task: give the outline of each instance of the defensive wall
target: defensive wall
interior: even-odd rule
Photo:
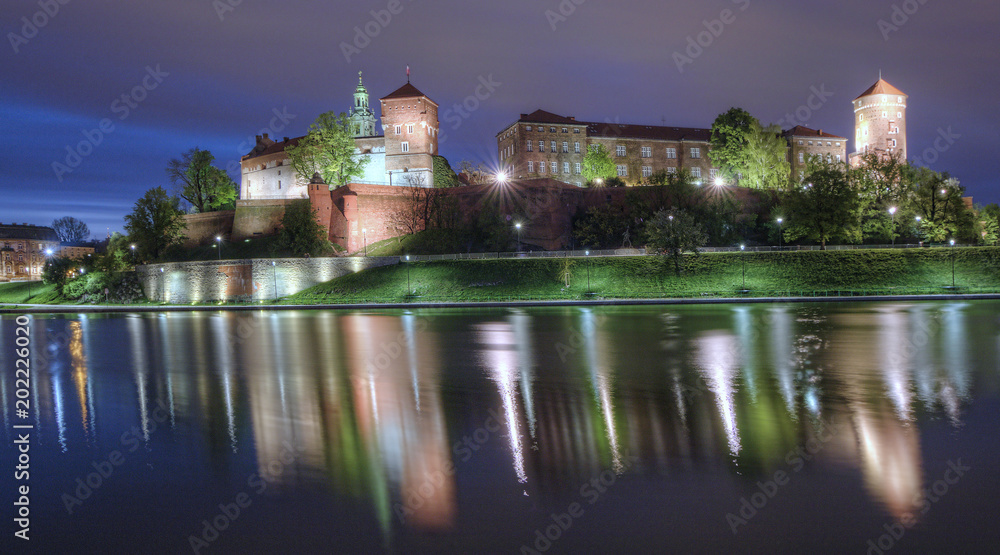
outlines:
[[[183,220],[186,225],[184,232],[185,236],[184,245],[188,247],[211,242],[217,236],[229,237],[233,229],[235,214],[234,210],[183,215]]]
[[[336,257],[323,258],[251,259],[154,264],[138,266],[137,272],[146,297],[154,301],[181,304],[214,301],[264,301],[287,296],[332,279],[370,268],[398,264],[400,257]]]

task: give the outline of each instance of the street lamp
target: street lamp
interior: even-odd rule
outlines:
[[[781,250],[782,246],[782,228],[783,218],[779,217],[776,221],[777,221],[779,228],[779,251]]]
[[[920,227],[922,218],[918,215],[919,216],[915,216],[916,228],[916,235],[920,246],[922,246],[921,231]]]
[[[496,181],[502,185],[507,183],[508,177],[507,173],[505,171],[501,171],[497,173],[496,177]]]
[[[892,220],[891,235],[892,245],[894,248],[895,230],[894,219],[894,215],[896,212],[897,208],[894,206],[889,208],[889,212],[891,216]]]
[[[518,242],[517,251],[520,252],[521,250],[521,229],[522,225],[519,221],[515,225],[516,231],[517,229]]]
[[[366,228],[363,228],[362,231],[363,235],[364,247],[364,256],[367,256],[367,243],[366,232]]]
[[[221,244],[222,240],[221,236],[216,236],[216,241],[218,244],[218,258],[220,262],[221,260]]]
[[[952,262],[952,288],[955,289],[955,252],[954,248],[955,244],[955,240],[951,238],[950,244],[952,248],[951,256]]]
[[[278,298],[277,282],[276,275],[276,262],[272,260],[272,268],[274,287],[274,298],[276,302]]]
[[[714,180],[714,185],[717,187],[723,187],[725,184],[725,180],[720,176],[716,176]]]
[[[591,291],[590,273],[589,250],[585,250],[585,255],[587,258],[587,275],[588,291],[588,295]]]
[[[745,255],[741,255],[742,265],[742,282],[743,280],[742,290],[746,292],[745,281]],[[742,253],[745,249],[745,245],[741,244],[740,246],[740,250]]]
[[[410,256],[406,254],[405,259],[407,263],[406,265],[407,271],[407,295],[411,295],[410,280],[410,266],[409,264]]]

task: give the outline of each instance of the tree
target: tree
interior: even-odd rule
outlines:
[[[445,157],[438,155],[433,155],[433,166],[434,188],[448,188],[460,185],[458,177]]]
[[[279,235],[282,246],[299,256],[323,254],[331,250],[325,231],[316,218],[316,214],[309,199],[297,199],[286,206]]]
[[[63,217],[53,221],[52,226],[62,243],[73,243],[85,241],[89,238],[90,234],[89,228],[84,222],[72,217]]]
[[[583,160],[582,167],[582,175],[587,182],[592,182],[598,180],[607,180],[616,176],[617,171],[615,164],[606,148],[601,143],[590,147]]]
[[[763,128],[758,122],[753,121],[745,135],[742,160],[735,168],[742,176],[741,183],[748,187],[760,189],[784,189],[788,183],[791,170],[787,157],[788,144],[782,136],[780,127],[773,124]]]
[[[869,151],[861,156],[860,163],[849,170],[848,177],[851,187],[858,192],[860,201],[861,226],[860,231],[864,240],[883,241],[892,240],[897,234],[893,225],[913,218],[913,214],[907,209],[911,205],[907,201],[912,193],[913,182],[912,178],[917,172],[897,154]],[[894,207],[898,213],[893,217],[888,210]]]
[[[74,270],[79,264],[75,261],[69,258],[63,257],[54,257],[48,259],[43,267],[42,278],[45,283],[56,285],[60,292],[62,292],[63,287],[70,278]]]
[[[980,208],[979,213],[979,219],[981,226],[981,236],[983,244],[993,246],[1000,244],[1000,204],[992,203]]]
[[[493,182],[493,177],[492,173],[485,165],[480,162],[475,162],[468,160],[464,160],[459,163],[459,170],[469,185],[485,185]]]
[[[344,113],[336,114],[332,111],[321,114],[311,126],[307,135],[299,140],[297,145],[285,148],[290,162],[298,177],[299,183],[308,183],[317,172],[332,190],[347,184],[352,180],[362,176],[369,158],[356,154],[357,147],[350,129],[350,121],[348,115]]]
[[[912,212],[921,217],[921,232],[931,242],[942,242],[950,238],[957,238],[970,242],[978,239],[975,235],[975,219],[963,200],[965,189],[957,180],[952,178],[946,173],[935,172],[925,167],[921,167],[914,170],[912,179],[914,184],[909,201]]]
[[[810,163],[803,183],[790,189],[785,195],[783,202],[788,219],[784,234],[787,241],[803,237],[820,243],[824,251],[828,241],[835,239],[849,240],[858,237],[859,211],[859,198],[857,192],[849,186],[846,168],[840,163],[819,162],[818,160]]]
[[[706,244],[707,239],[703,230],[691,214],[683,210],[670,209],[672,210],[660,210],[646,226],[647,248],[673,259],[676,274],[680,276],[680,266],[681,256],[684,251],[691,251],[698,255],[698,249]]]
[[[714,165],[731,179],[741,172],[746,162],[746,148],[748,144],[748,135],[753,125],[760,126],[759,121],[742,108],[732,107],[726,112],[718,116],[713,123],[711,131],[709,157]]]
[[[174,186],[178,188],[178,196],[189,203],[199,213],[235,208],[237,186],[224,170],[213,166],[214,157],[210,151],[195,147],[183,153],[180,159],[174,158],[167,163],[166,174]]]
[[[604,206],[594,206],[588,209],[584,215],[576,219],[573,233],[578,243],[591,248],[611,248],[624,247],[623,240],[627,229],[630,237],[634,229],[630,229],[631,222],[624,208],[619,205],[608,205]]]
[[[141,260],[158,260],[168,248],[181,242],[186,225],[178,207],[179,199],[168,195],[162,187],[154,187],[136,202],[132,213],[125,216],[124,228],[131,242],[136,245],[136,257]]]

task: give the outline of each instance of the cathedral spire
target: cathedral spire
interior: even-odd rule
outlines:
[[[359,81],[354,94],[354,103],[350,113],[350,117],[352,134],[356,137],[364,137],[376,135],[374,114],[369,105],[369,95],[367,90],[363,83],[362,71],[358,71]]]

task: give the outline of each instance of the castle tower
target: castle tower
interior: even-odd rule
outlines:
[[[856,151],[852,156],[852,160],[868,151],[881,152],[899,156],[904,162],[907,158],[906,135],[906,107],[907,95],[884,80],[880,77],[878,81],[853,101],[855,116],[855,141]]]
[[[439,132],[438,105],[408,82],[401,87],[380,100],[382,123],[385,139],[385,163],[389,185],[433,187],[433,156],[438,154],[438,136]]]
[[[352,133],[355,138],[376,136],[376,132],[375,128],[376,124],[374,113],[369,106],[369,95],[362,81],[362,72],[359,70],[359,82],[354,94],[354,102],[350,114],[350,122]]]

